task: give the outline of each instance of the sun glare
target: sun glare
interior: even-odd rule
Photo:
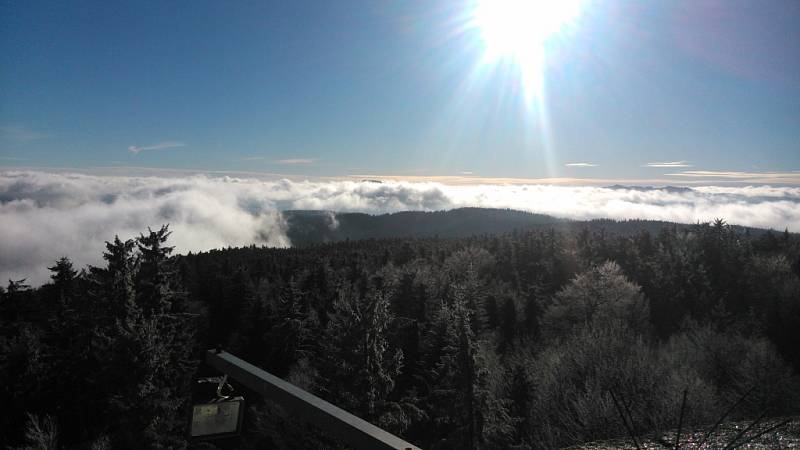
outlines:
[[[545,46],[548,40],[555,36],[578,16],[583,0],[559,0],[555,1],[535,0],[479,0],[475,6],[472,15],[472,26],[479,30],[484,47],[485,63],[496,63],[502,60],[512,60],[521,70],[526,90],[537,89],[543,67]]]

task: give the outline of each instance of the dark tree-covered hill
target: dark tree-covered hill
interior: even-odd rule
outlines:
[[[487,234],[498,234],[535,229],[554,229],[562,231],[574,231],[583,229],[598,230],[614,233],[634,233],[645,230],[653,234],[667,226],[684,229],[693,225],[651,220],[622,220],[600,219],[582,221],[562,219],[546,215],[508,209],[478,208],[469,207],[442,211],[425,212],[421,211],[408,211],[377,215],[358,213],[306,210],[289,210],[282,213],[288,225],[287,234],[294,246],[351,240],[412,237],[434,237],[451,238]],[[733,226],[738,231],[746,231],[760,236],[765,230]]]

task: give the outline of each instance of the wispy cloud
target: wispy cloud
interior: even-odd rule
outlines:
[[[318,160],[315,158],[295,158],[293,159],[281,159],[272,161],[273,163],[283,165],[292,165],[313,164]]]
[[[662,162],[649,162],[642,167],[663,168],[672,168],[693,167],[687,161],[681,160],[682,161]]]
[[[49,138],[50,136],[44,133],[31,130],[25,127],[7,125],[9,126],[0,126],[0,134],[3,138],[23,143]]]
[[[776,172],[753,172],[731,171],[711,171],[705,170],[703,171],[685,171],[666,174],[667,176],[671,176],[687,178],[697,178],[730,181],[752,183],[763,183],[768,184],[772,183],[789,184],[800,184],[800,171]]]
[[[131,153],[137,154],[142,151],[151,150],[160,150],[172,148],[183,147],[187,145],[183,142],[177,141],[164,141],[152,145],[144,146],[129,146],[128,149]]]
[[[584,162],[576,162],[572,163],[566,163],[565,166],[570,167],[597,167],[597,165],[592,163]]]
[[[460,173],[460,175],[472,175],[475,173],[471,171],[462,171],[458,173]]]

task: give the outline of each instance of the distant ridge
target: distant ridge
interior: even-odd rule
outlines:
[[[339,241],[368,239],[437,237],[447,238],[464,237],[474,235],[507,233],[517,230],[551,228],[564,231],[585,229],[596,230],[604,229],[609,232],[627,234],[645,230],[655,234],[665,227],[683,229],[694,225],[652,220],[628,220],[596,219],[584,221],[576,221],[539,214],[509,209],[479,208],[473,207],[431,212],[409,211],[377,215],[361,213],[342,213],[314,210],[284,210],[283,215],[288,225],[287,234],[294,246],[302,246]],[[743,227],[736,227],[738,231],[760,234],[767,230]]]
[[[392,238],[399,237],[460,237],[478,234],[488,234],[509,232],[518,229],[524,229],[540,226],[566,223],[566,220],[544,215],[514,210],[481,208],[461,208],[445,211],[426,212],[420,211],[409,211],[378,215],[372,215],[361,213],[335,213],[328,211],[291,210],[282,212],[289,226],[287,234],[294,245],[301,245],[348,240]]]

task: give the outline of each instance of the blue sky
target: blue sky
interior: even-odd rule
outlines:
[[[718,180],[775,172],[789,176],[800,169],[800,1],[714,1],[624,2],[585,1],[579,16],[545,44],[544,91],[530,105],[522,94],[519,70],[511,60],[482,65],[485,48],[479,30],[464,26],[474,5],[471,1],[226,2],[4,1],[0,7],[0,166],[89,168],[127,166],[213,171],[248,171],[320,176],[367,174],[417,177],[462,176],[532,178],[561,177],[617,179]],[[673,167],[645,167],[652,162],[671,162]]]

